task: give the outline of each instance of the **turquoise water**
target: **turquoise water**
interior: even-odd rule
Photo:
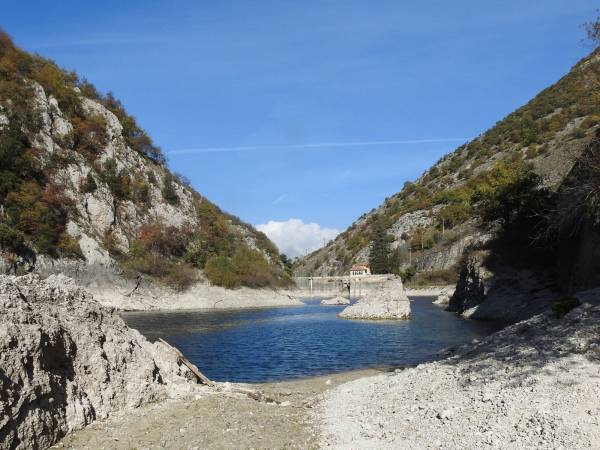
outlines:
[[[489,324],[464,320],[432,304],[430,297],[412,300],[412,319],[405,321],[359,321],[340,319],[336,315],[344,306],[321,306],[318,300],[307,301],[303,306],[276,308],[262,308],[239,310],[123,313],[123,317],[129,326],[137,329],[151,340],[162,338],[178,348],[210,378],[219,381],[252,382],[276,381],[372,367],[399,367],[434,360],[441,349],[470,341],[494,332],[496,328]]]

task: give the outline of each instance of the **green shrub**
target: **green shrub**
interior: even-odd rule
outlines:
[[[400,277],[404,284],[405,283],[410,282],[413,278],[416,275],[417,271],[415,266],[409,266],[409,267],[399,272]]]
[[[240,278],[236,272],[231,258],[224,256],[215,256],[207,261],[205,267],[205,273],[208,279],[212,284],[232,289],[240,286],[241,282]]]
[[[133,201],[138,205],[147,204],[150,200],[150,187],[144,179],[142,175],[138,174],[134,176],[131,182],[131,196]]]
[[[532,144],[527,148],[525,157],[527,158],[525,159],[531,159],[535,158],[538,154],[537,146]]]
[[[95,116],[82,118],[80,117],[75,117],[71,120],[73,127],[73,145],[75,150],[81,153],[90,160],[96,159],[106,146],[108,142],[108,135],[106,129],[106,122],[103,116],[97,115]]]
[[[232,257],[218,256],[213,257],[208,260],[205,266],[205,274],[211,283],[228,288],[235,288],[240,286],[244,286],[256,288],[270,286],[285,286],[290,280],[279,272],[275,266],[270,265],[263,255],[258,251],[249,249],[246,245],[241,245],[236,251]]]
[[[600,115],[593,115],[585,118],[580,125],[581,130],[586,130],[595,126],[599,123],[600,123]]]
[[[83,193],[92,193],[96,191],[97,189],[97,184],[94,177],[92,173],[92,171],[89,171],[85,178],[83,178],[80,182],[80,192]]]
[[[0,250],[18,253],[24,248],[25,244],[25,238],[23,233],[15,229],[4,223],[0,223]]]
[[[57,100],[60,108],[68,117],[82,116],[82,109],[80,97],[74,88],[75,75],[64,71],[57,67],[55,63],[49,60],[44,60],[38,58],[39,64],[38,68],[31,74],[33,78],[41,84],[47,94],[54,96]]]
[[[131,199],[131,181],[130,177],[124,169],[117,171],[117,163],[114,158],[110,158],[103,163],[102,168],[99,172],[99,178],[106,184],[113,195],[118,201],[125,201]]]
[[[64,231],[60,236],[57,244],[57,248],[59,253],[61,257],[80,259],[85,259],[83,254],[78,241],[72,238]]]
[[[413,285],[422,286],[455,284],[458,280],[458,271],[454,268],[451,269],[437,270],[419,272],[412,278],[411,283]]]
[[[461,202],[459,203],[453,203],[446,206],[438,212],[438,221],[443,222],[443,226],[447,228],[452,228],[465,222],[472,217],[472,205],[468,202]]]
[[[168,286],[177,291],[185,291],[195,283],[198,281],[198,270],[187,264],[181,263],[177,264],[172,264],[167,272],[162,279],[163,283]]]
[[[562,298],[557,300],[553,302],[551,306],[553,314],[556,318],[560,318],[564,316],[569,312],[576,307],[580,305],[580,301],[576,298],[572,297]]]
[[[168,203],[175,206],[179,204],[180,200],[176,190],[173,177],[169,174],[167,174],[164,179],[163,183],[162,194],[164,200]]]

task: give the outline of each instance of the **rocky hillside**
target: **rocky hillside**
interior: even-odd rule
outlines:
[[[161,151],[111,94],[102,95],[90,84],[73,73],[62,70],[49,60],[29,54],[17,48],[5,33],[0,32],[0,256],[0,269],[4,272],[22,272],[68,266],[113,268],[120,273],[132,277],[143,275],[180,290],[206,275],[212,283],[230,288],[242,285],[253,287],[286,285],[288,279],[276,248],[263,234],[220,209],[192,189],[185,179],[169,171]]]
[[[560,223],[558,193],[564,191],[563,184],[582,152],[590,146],[600,122],[600,52],[595,51],[576,65],[567,75],[486,132],[442,158],[416,181],[406,183],[401,191],[387,199],[382,205],[362,216],[332,242],[298,262],[294,269],[297,275],[338,275],[346,273],[352,264],[368,261],[371,244],[382,230],[391,250],[386,269],[409,278],[416,273],[413,283],[444,283],[457,281],[466,249],[499,247],[522,249],[514,254],[524,256],[520,264],[531,267],[538,263],[555,263],[558,229],[552,229],[549,222]]]

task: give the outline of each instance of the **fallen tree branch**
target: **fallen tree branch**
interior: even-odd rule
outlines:
[[[191,370],[191,371],[197,378],[200,382],[209,386],[215,386],[215,383],[207,377],[192,363],[176,348],[172,346],[165,341],[159,337],[159,341],[172,351],[177,355],[179,361]]]

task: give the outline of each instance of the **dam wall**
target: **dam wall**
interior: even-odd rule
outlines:
[[[382,283],[395,278],[394,274],[381,274],[383,275],[346,276],[310,277],[293,277],[298,289],[298,295],[302,297],[331,297],[341,295],[355,297],[359,297],[372,291]]]

